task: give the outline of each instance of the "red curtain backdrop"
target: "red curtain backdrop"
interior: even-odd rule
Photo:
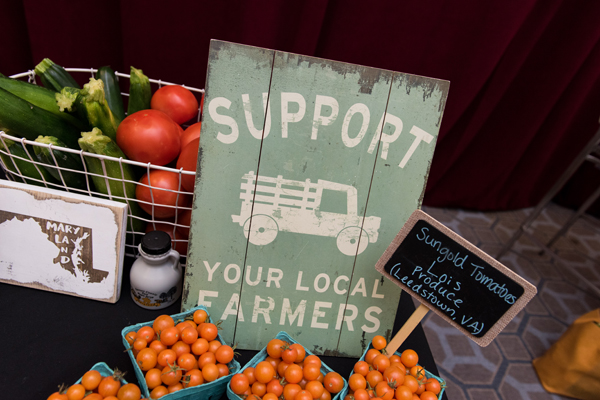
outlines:
[[[74,0],[36,1],[0,0],[1,51],[0,72],[9,75],[31,69],[45,57],[67,67],[97,67],[108,64],[117,71],[128,72],[131,64],[150,77],[197,87],[204,87],[210,39],[217,39],[448,80],[452,83],[424,199],[425,205],[487,210],[505,210],[532,206],[537,203],[597,130],[600,108],[600,2],[564,0],[407,0],[201,1],[181,0],[170,2],[151,0],[101,0],[92,3]],[[582,167],[558,198],[575,207],[600,181],[600,170]]]

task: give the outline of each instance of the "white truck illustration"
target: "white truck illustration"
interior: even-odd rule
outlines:
[[[257,177],[253,170],[242,177],[241,192],[240,196],[242,202],[240,215],[232,215],[233,222],[243,226],[244,234],[253,245],[265,245],[271,243],[276,237],[279,231],[290,232],[336,238],[338,248],[343,254],[351,256],[362,253],[368,244],[377,242],[381,218],[372,216],[363,218],[357,214],[357,190],[352,186],[319,179],[315,184],[308,179],[299,181],[285,179],[280,175],[275,178],[262,176]],[[347,210],[345,214],[321,211],[320,206],[324,190],[346,192]]]

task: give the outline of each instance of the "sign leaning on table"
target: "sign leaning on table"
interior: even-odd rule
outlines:
[[[0,180],[0,282],[112,303],[116,303],[120,297],[125,245],[127,205],[123,203],[45,188],[22,183]]]
[[[487,346],[526,305],[537,293],[536,287],[514,272],[421,210],[415,210],[375,266],[375,269],[411,295],[421,303],[407,322],[387,345],[386,352],[393,353],[421,319],[430,309],[479,345]]]
[[[205,101],[182,308],[186,310],[200,304],[208,307],[214,320],[221,320],[223,338],[241,348],[259,350],[280,331],[286,331],[316,354],[359,357],[372,334],[391,334],[401,290],[372,268],[414,210],[420,207],[449,88],[446,81],[214,40],[210,48]]]

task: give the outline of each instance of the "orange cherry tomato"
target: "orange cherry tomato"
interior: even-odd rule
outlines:
[[[292,364],[285,370],[284,374],[285,380],[289,383],[299,383],[303,378],[303,369],[297,364]]]
[[[180,336],[182,341],[187,344],[191,345],[192,344],[197,340],[199,335],[197,329],[193,327],[188,324],[185,325],[189,325],[188,326],[184,328],[181,332]]]
[[[366,389],[367,385],[367,383],[366,379],[363,375],[355,373],[350,376],[348,380],[348,384],[351,390],[355,391],[359,389]]]
[[[273,366],[267,361],[261,361],[254,367],[255,371],[254,370],[256,380],[265,384],[275,377],[275,370]]]
[[[206,311],[201,309],[194,311],[193,315],[193,319],[195,323],[199,325],[200,324],[206,322],[207,318],[208,320],[208,315]]]
[[[323,384],[317,381],[310,381],[306,383],[305,390],[309,392],[313,397],[313,399],[319,399],[322,395],[325,390]]]
[[[179,340],[170,347],[175,352],[177,356],[178,357],[183,354],[190,353],[191,351],[191,347],[189,344],[182,342],[184,341]]]
[[[195,368],[186,372],[184,376],[182,378],[182,384],[184,388],[198,386],[204,383],[204,379],[202,373],[199,369]]]
[[[136,384],[132,383],[128,383],[121,386],[118,391],[117,396],[118,400],[140,400],[141,396],[141,390]]]
[[[268,355],[274,358],[280,358],[284,347],[286,343],[283,340],[275,338],[270,340],[267,344],[266,349]]]
[[[248,367],[244,369],[242,373],[248,378],[249,384],[250,385],[252,385],[256,380],[255,368],[253,367]]]
[[[240,395],[244,393],[250,386],[250,384],[247,376],[241,373],[238,373],[233,375],[230,381],[229,385],[232,391],[236,394]]]
[[[138,353],[136,357],[136,361],[138,365],[142,371],[147,371],[153,368],[157,365],[157,354],[155,350],[150,348],[144,348]]]
[[[216,359],[219,363],[227,364],[233,360],[234,356],[234,351],[232,347],[228,345],[222,345],[215,351],[215,355]]]
[[[385,371],[390,365],[390,363],[389,358],[385,355],[383,354],[379,354],[372,360],[372,364],[373,368],[381,372]]]
[[[191,346],[191,350],[193,354],[199,356],[203,354],[208,351],[209,347],[209,344],[207,340],[203,338],[198,338]]]
[[[164,329],[175,326],[173,318],[170,316],[165,314],[157,317],[153,322],[153,328],[156,333],[161,333]]]
[[[174,326],[166,328],[160,332],[160,340],[163,344],[167,346],[171,346],[175,344],[180,338],[180,331]]]
[[[373,348],[377,349],[375,350],[380,350],[384,349],[387,345],[387,341],[384,336],[379,335],[377,335],[373,337],[372,342]]]
[[[66,393],[68,400],[82,400],[85,396],[86,391],[85,387],[81,384],[74,384],[68,388]]]
[[[302,391],[302,388],[297,384],[296,384],[289,383],[284,386],[283,393],[284,400],[294,400],[296,395],[301,391]]]
[[[375,357],[381,354],[381,352],[380,351],[373,348],[369,349],[367,352],[364,359],[368,364],[372,364],[373,361]]]
[[[403,351],[401,355],[401,360],[404,365],[408,368],[412,368],[413,366],[417,365],[418,361],[418,357],[417,353],[413,350],[412,349],[408,349],[404,351]]]
[[[137,337],[139,338],[143,338],[149,343],[153,340],[155,336],[155,332],[153,328],[150,326],[142,326],[137,332]]]
[[[145,380],[146,384],[150,390],[151,390],[162,384],[162,381],[161,376],[162,372],[160,369],[156,368],[151,368],[153,369],[148,370],[145,375]]]
[[[102,379],[102,376],[99,371],[94,370],[90,370],[85,373],[82,378],[81,384],[83,385],[86,390],[90,391],[96,389]]]
[[[344,380],[340,374],[334,371],[330,371],[325,375],[323,385],[327,391],[333,394],[339,392],[343,389],[344,385]]]
[[[425,390],[428,391],[432,392],[437,395],[439,395],[441,388],[440,382],[436,379],[432,377],[432,378],[427,379],[425,383]]]
[[[204,378],[205,381],[210,382],[214,381],[219,378],[219,370],[215,363],[210,363],[206,364],[202,367],[202,374]]]

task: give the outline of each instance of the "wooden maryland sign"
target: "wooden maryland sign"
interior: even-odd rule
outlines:
[[[377,270],[421,302],[420,306],[415,312],[415,317],[408,327],[403,327],[391,343],[394,349],[388,349],[392,354],[400,343],[430,308],[431,309],[478,344],[486,347],[535,295],[538,291],[533,285],[422,211],[416,210],[395,238],[376,265]]]
[[[280,331],[286,331],[316,354],[360,357],[370,336],[391,331],[401,291],[372,268],[413,211],[420,207],[450,84],[445,81],[226,42],[211,41],[198,164],[182,308],[186,310],[198,304],[208,307],[213,319],[222,321],[222,337],[244,349],[260,349]]]
[[[124,256],[127,204],[2,180],[0,184],[0,261],[0,282],[24,286],[112,303],[118,301],[120,294]]]

